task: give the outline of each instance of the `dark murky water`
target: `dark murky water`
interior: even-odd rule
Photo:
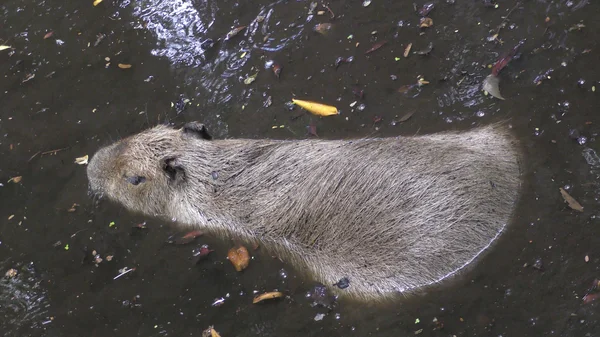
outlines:
[[[600,336],[599,301],[584,304],[582,298],[596,277],[600,277],[600,149],[598,144],[600,69],[597,65],[600,4],[589,0],[500,2],[497,9],[480,1],[438,1],[432,13],[433,27],[421,30],[411,1],[374,0],[365,8],[360,0],[331,2],[334,20],[320,4],[309,17],[310,1],[105,0],[94,8],[91,1],[34,1],[4,0],[0,5],[0,44],[13,47],[0,51],[0,263],[3,275],[13,267],[18,275],[0,280],[0,328],[5,336],[197,336],[211,324],[224,336],[485,336]],[[217,251],[197,266],[190,260],[196,244],[172,247],[163,242],[173,231],[167,224],[129,214],[117,206],[89,200],[84,167],[74,164],[74,158],[93,153],[100,146],[165,120],[177,123],[202,119],[218,137],[306,138],[306,126],[314,123],[321,138],[403,135],[457,129],[508,119],[524,145],[526,186],[514,220],[495,248],[461,279],[405,301],[381,306],[341,302],[331,311],[311,306],[304,294],[313,284],[303,281],[298,272],[264,257],[256,257],[244,273],[235,273],[224,256],[231,243],[200,237],[197,245],[207,243]],[[523,39],[527,39],[518,56],[500,74],[504,102],[482,94],[480,84],[490,71],[487,67]],[[343,112],[338,117],[319,118],[288,109],[285,104],[295,96],[337,105]],[[283,301],[251,305],[252,292],[279,289],[291,295]],[[582,214],[567,208],[558,192],[562,186],[584,206]],[[415,82],[420,75],[431,83],[402,95],[397,89]],[[413,51],[425,49],[431,41],[435,47],[429,55],[401,56],[409,42]],[[335,25],[325,37],[313,31],[314,25],[328,21]],[[224,42],[225,34],[237,26],[249,26],[237,36]],[[415,109],[415,115],[406,123],[393,125],[393,121]],[[334,68],[335,58],[351,56],[354,62]],[[270,68],[273,62],[284,67],[279,81]],[[381,40],[388,43],[368,56],[363,53]],[[351,91],[356,87],[365,90],[364,100],[358,100]],[[114,280],[124,266],[137,270]],[[257,80],[247,86],[243,80],[258,72]],[[148,231],[130,228],[147,220]],[[504,20],[497,41],[489,41]],[[7,182],[14,176],[23,176],[20,183]],[[93,250],[104,260],[96,265]],[[131,69],[119,69],[118,64],[132,64]],[[549,72],[538,86],[535,78]],[[326,313],[321,321],[313,320],[318,313]],[[225,304],[212,306],[221,297]]]

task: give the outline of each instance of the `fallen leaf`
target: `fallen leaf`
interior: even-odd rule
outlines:
[[[236,36],[243,30],[248,26],[241,26],[233,29],[227,33],[225,40],[227,40],[231,39]]]
[[[433,20],[431,18],[427,17],[424,17],[420,19],[420,28],[427,28],[432,26],[433,24]]]
[[[492,70],[492,74],[496,76],[497,76],[502,69],[513,59],[516,54],[518,50],[525,42],[525,40],[521,40],[493,65]]]
[[[418,14],[422,16],[426,16],[433,10],[435,6],[433,2],[427,2],[429,3],[425,3],[418,12]]]
[[[562,188],[560,188],[560,192],[565,201],[567,202],[569,207],[574,210],[581,212],[583,212],[583,206],[582,206]]]
[[[7,49],[11,49],[13,47],[6,45],[0,45],[0,51]]]
[[[412,43],[409,43],[406,47],[404,51],[403,57],[407,58],[410,52],[412,45]]]
[[[491,95],[496,98],[503,100],[505,100],[505,98],[501,95],[499,87],[499,79],[496,75],[490,74],[484,79],[483,84],[483,90]]]
[[[386,44],[387,44],[387,41],[382,41],[373,45],[370,49],[365,52],[365,55],[369,54],[379,49]]]
[[[244,246],[232,247],[228,252],[228,258],[238,272],[243,270],[249,266],[250,256],[248,250]]]
[[[181,245],[191,243],[196,238],[203,235],[202,231],[195,230],[188,233],[180,237],[175,238],[174,236],[170,236],[167,240],[168,243]]]
[[[430,82],[425,80],[424,78],[419,78],[417,84],[419,86],[421,86],[429,84]]]
[[[220,337],[220,334],[215,330],[213,326],[210,326],[210,327],[202,332],[202,337]]]
[[[43,38],[43,39],[47,39],[51,37],[54,33],[55,32],[51,31],[47,33],[46,33]]]
[[[333,24],[329,23],[322,23],[315,25],[313,29],[314,31],[323,35],[326,36],[329,34],[333,27]]]
[[[132,67],[132,65],[130,64],[125,64],[119,63],[118,66],[119,68],[124,69],[128,69]]]
[[[279,79],[281,74],[282,68],[280,65],[275,63],[274,65],[273,63],[272,69],[276,77]]]
[[[76,203],[74,203],[71,207],[71,208],[67,210],[67,212],[72,213],[76,211],[76,207],[80,206]]]
[[[253,75],[248,76],[244,81],[244,84],[248,85],[254,82],[255,81],[258,74],[258,72]]]
[[[412,117],[416,110],[412,110],[404,115],[398,120],[397,119],[397,123],[402,123],[408,120]]]
[[[337,115],[340,113],[336,107],[322,104],[314,102],[302,100],[292,99],[292,102],[312,113],[316,115],[323,116]]]
[[[88,155],[86,155],[81,157],[75,158],[75,163],[81,165],[87,165],[88,163],[88,159],[89,159]]]
[[[102,2],[104,0],[94,0],[93,5],[94,6],[96,6]]]
[[[13,183],[17,183],[21,182],[22,178],[22,176],[17,176],[10,178],[8,181],[8,183],[13,182]]]
[[[415,51],[414,53],[418,55],[428,55],[433,49],[433,42],[430,42],[426,48],[421,50]]]
[[[283,293],[281,292],[268,292],[256,296],[253,300],[253,304],[259,303],[259,302],[270,299],[279,298],[283,297]]]

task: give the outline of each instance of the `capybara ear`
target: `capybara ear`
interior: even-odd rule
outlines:
[[[173,182],[177,182],[182,181],[185,177],[185,172],[184,168],[178,161],[176,157],[166,157],[161,160],[161,165],[163,170],[168,178]]]
[[[186,123],[183,127],[183,133],[186,135],[191,135],[207,140],[211,140],[212,136],[209,134],[207,129],[205,125],[199,122],[188,122],[190,123]]]

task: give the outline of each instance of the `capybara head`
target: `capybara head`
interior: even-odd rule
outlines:
[[[107,195],[112,199],[130,209],[138,210],[143,213],[158,215],[164,215],[168,204],[175,191],[181,188],[189,172],[181,155],[186,143],[192,139],[209,142],[212,138],[203,124],[196,122],[186,123],[181,129],[175,129],[165,126],[156,127],[101,149],[94,155],[88,165],[87,172],[91,191],[100,196]]]

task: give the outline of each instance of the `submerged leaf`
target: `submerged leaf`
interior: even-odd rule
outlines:
[[[314,31],[321,34],[325,36],[329,34],[333,27],[333,24],[329,23],[321,23],[314,26]]]
[[[503,100],[505,100],[505,98],[501,95],[499,87],[499,79],[496,75],[490,74],[484,79],[483,84],[483,90],[491,95],[496,98]]]
[[[580,204],[562,188],[560,188],[560,192],[563,198],[571,209],[581,212],[583,212],[583,206]]]
[[[306,101],[302,100],[292,99],[292,102],[312,113],[316,115],[323,116],[336,115],[340,113],[336,107],[310,101]]]
[[[365,55],[369,54],[379,49],[386,44],[387,44],[387,41],[382,41],[373,45],[370,49],[365,52]]]

